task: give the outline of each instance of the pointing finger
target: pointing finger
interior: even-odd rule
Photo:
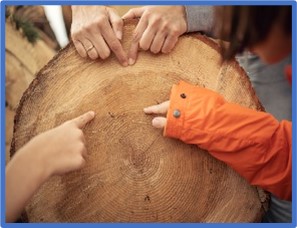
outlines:
[[[89,122],[95,117],[95,113],[94,111],[91,111],[87,112],[76,118],[72,119],[72,120],[77,126],[77,127],[81,129]]]
[[[166,114],[169,107],[169,101],[166,101],[160,104],[151,106],[144,108],[144,112],[147,114]]]
[[[114,32],[115,33],[117,38],[120,40],[122,39],[123,22],[123,21],[118,15],[118,14],[111,10],[107,13],[109,13],[110,21],[112,25],[112,28]]]

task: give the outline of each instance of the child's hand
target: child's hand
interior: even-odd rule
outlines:
[[[94,118],[95,114],[94,112],[90,111],[74,119],[67,121],[61,125],[55,128],[45,132],[39,135],[34,138],[25,146],[28,151],[39,160],[37,164],[44,167],[46,173],[50,176],[57,174],[62,174],[79,169],[85,164],[85,158],[87,154],[84,135],[82,130],[86,124]]]
[[[147,114],[165,114],[166,116],[169,106],[169,101],[166,101],[160,104],[151,106],[144,108],[144,112]],[[155,117],[154,119],[153,117],[152,123],[153,127],[158,128],[164,128],[167,122],[167,119],[164,117]]]
[[[70,120],[55,128],[45,132],[35,137],[31,140],[14,155],[6,167],[6,221],[11,222],[15,221],[21,213],[26,204],[41,185],[51,176],[57,174],[63,174],[67,172],[76,170],[82,167],[85,163],[86,149],[84,136],[82,130],[86,124],[94,118],[95,114],[92,110],[74,119]]]

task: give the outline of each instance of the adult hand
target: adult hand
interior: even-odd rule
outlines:
[[[71,36],[76,49],[80,55],[84,58],[88,56],[94,60],[98,58],[105,59],[110,55],[111,51],[113,51],[120,63],[124,66],[128,66],[128,60],[127,55],[124,51],[122,46],[119,40],[122,40],[122,35],[123,21],[115,11],[115,10],[109,7],[103,6],[72,6],[72,15]]]
[[[166,115],[169,107],[170,101],[166,101],[160,104],[151,106],[144,108],[144,112],[147,114],[157,114]],[[152,122],[152,126],[156,128],[163,128],[166,126],[167,120],[165,117],[158,116],[158,117],[153,118]]]
[[[134,64],[137,58],[138,47],[144,50],[149,50],[154,53],[169,53],[174,47],[178,41],[178,37],[187,31],[187,25],[185,15],[185,11],[184,6],[143,6],[145,7],[135,8],[130,10],[121,18],[125,19],[140,18],[134,32],[133,39],[128,55],[130,65]]]

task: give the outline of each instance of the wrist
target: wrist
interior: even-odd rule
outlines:
[[[36,137],[35,137],[19,151],[19,155],[20,159],[22,162],[22,164],[26,164],[27,168],[28,175],[30,175],[35,178],[38,183],[44,183],[51,175],[52,177],[52,172],[49,166],[46,165],[46,159],[47,161],[46,155],[43,150],[44,150],[44,145],[40,146],[38,140],[37,142]]]
[[[182,22],[183,31],[181,32],[185,33],[186,32],[188,28],[187,21],[186,10],[185,6],[177,6],[176,11],[177,11],[177,15],[180,15],[178,16],[182,19],[181,24]]]

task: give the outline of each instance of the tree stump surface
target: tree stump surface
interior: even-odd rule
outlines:
[[[75,50],[74,45],[70,44],[56,55],[39,73],[23,96],[16,115],[11,153],[12,155],[33,137],[87,111],[92,110],[96,112],[96,118],[84,128],[88,153],[85,168],[62,176],[56,176],[47,181],[35,195],[25,209],[29,222],[260,222],[267,204],[266,194],[251,186],[233,170],[194,145],[187,145],[177,140],[163,137],[161,131],[151,126],[152,116],[144,115],[143,107],[168,100],[172,84],[182,80],[217,91],[227,100],[255,110],[263,109],[253,90],[246,74],[236,61],[221,65],[218,44],[202,35],[187,35],[180,38],[178,44],[172,53],[155,55],[148,52],[140,52],[137,62],[134,66],[122,67],[113,56],[104,61],[93,61],[81,58]],[[123,45],[128,50],[136,21],[125,21]]]

